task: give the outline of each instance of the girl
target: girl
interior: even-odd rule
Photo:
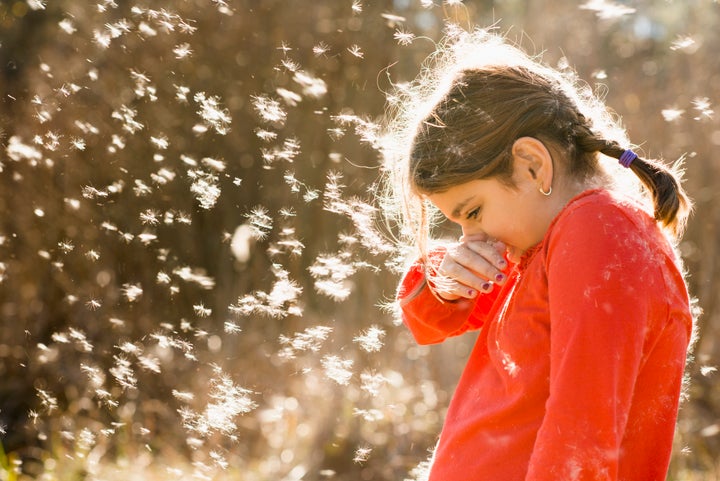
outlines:
[[[387,155],[399,166],[395,183],[404,202],[407,221],[418,240],[420,256],[402,280],[398,295],[404,321],[420,344],[436,343],[469,330],[481,330],[451,402],[429,472],[429,481],[470,480],[512,481],[517,480],[664,480],[668,467],[692,322],[687,290],[673,245],[682,232],[691,205],[680,185],[679,174],[658,162],[638,157],[606,108],[568,72],[551,70],[493,34],[478,31],[460,34],[443,45],[415,83],[405,87],[396,104],[402,108],[389,130],[400,133],[390,145],[404,147]],[[427,247],[432,208],[463,229],[459,241],[449,246]]]

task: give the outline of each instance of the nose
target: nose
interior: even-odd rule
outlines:
[[[487,234],[476,226],[461,225],[462,235],[464,239],[468,239],[485,240],[489,237]]]

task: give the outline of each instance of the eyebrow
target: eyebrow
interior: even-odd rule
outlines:
[[[452,212],[452,217],[455,218],[459,218],[462,210],[466,207],[469,202],[476,196],[474,195],[469,196],[469,197],[462,201],[457,204]]]

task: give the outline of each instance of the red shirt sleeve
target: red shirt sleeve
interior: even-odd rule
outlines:
[[[474,299],[460,299],[456,301],[444,301],[436,295],[428,284],[425,274],[425,267],[422,261],[418,260],[409,269],[400,283],[398,297],[404,324],[408,327],[419,344],[430,344],[442,342],[449,337],[459,335],[469,330],[480,328],[498,295],[500,290],[497,286],[490,293],[480,294]],[[439,248],[429,254],[429,262],[438,266],[445,254],[445,248]]]
[[[681,377],[683,359],[663,361],[654,366],[644,364],[644,353],[668,323],[668,304],[661,299],[668,288],[662,269],[666,268],[669,247],[662,245],[661,233],[651,237],[647,226],[638,226],[617,207],[602,210],[576,210],[558,221],[549,240],[547,254],[547,274],[551,337],[549,398],[530,462],[527,481],[570,479],[578,481],[612,481],[618,479],[620,452],[640,371],[656,369],[656,373],[643,374],[644,378]],[[688,338],[679,335],[670,342],[677,344],[676,356],[683,356]],[[668,373],[668,365],[679,360],[680,368]]]

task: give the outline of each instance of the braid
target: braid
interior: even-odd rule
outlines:
[[[676,166],[668,167],[660,161],[638,157],[632,161],[628,168],[634,172],[648,191],[653,201],[655,220],[670,231],[675,238],[679,238],[683,233],[687,219],[692,209],[692,203],[685,193],[681,185],[681,173]],[[599,152],[611,158],[620,159],[626,150],[614,141],[609,141],[593,133],[585,121],[575,128],[575,143],[578,151],[589,153]],[[581,116],[581,121],[585,119]]]

